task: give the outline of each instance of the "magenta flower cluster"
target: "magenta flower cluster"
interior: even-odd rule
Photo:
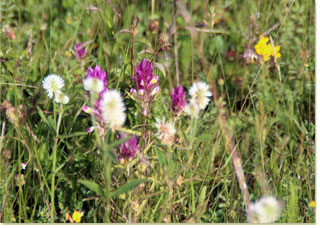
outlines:
[[[102,91],[106,91],[107,89],[107,75],[105,71],[103,71],[99,65],[96,65],[95,69],[94,69],[90,67],[88,67],[88,73],[86,77],[86,79],[91,78],[95,78],[102,81],[104,85],[104,90]]]
[[[142,106],[144,109],[142,114],[147,115],[147,111],[151,100],[153,95],[159,91],[158,80],[159,76],[154,76],[153,67],[153,63],[148,61],[147,59],[143,58],[141,62],[136,65],[135,70],[136,72],[133,77],[133,80],[136,86],[137,90],[136,90],[132,88],[131,91],[133,93],[137,93],[139,98],[142,102]]]
[[[100,103],[102,100],[104,93],[108,90],[107,86],[108,84],[108,80],[106,72],[102,70],[100,66],[96,65],[95,69],[89,67],[87,75],[83,82],[84,87],[86,91],[90,92],[90,96],[94,96],[99,92],[99,96],[96,101],[93,108],[86,106],[83,107],[83,111],[89,114],[93,113],[96,119],[102,123],[103,121],[102,112],[100,108]],[[153,68],[152,64],[144,60],[142,64],[144,66],[137,67],[136,69],[138,73],[135,76],[138,83],[138,88],[144,90],[148,95],[153,87],[154,87],[151,81],[154,79],[153,74]],[[131,139],[119,145],[118,149],[119,155],[120,160],[126,159],[127,160],[133,158],[140,150],[138,143],[138,138],[135,134]],[[88,127],[86,131],[89,133],[96,129],[101,129],[100,125]],[[78,48],[82,47],[79,45],[74,47],[76,51],[77,55],[82,56],[86,54],[80,51],[84,49],[79,49],[80,52],[77,52]],[[125,133],[121,133],[119,138],[120,140],[129,136]]]
[[[186,93],[183,88],[181,84],[177,89],[172,88],[171,98],[172,102],[172,106],[171,107],[174,113],[175,112],[178,116],[181,113],[186,105],[186,101],[185,96]]]
[[[151,93],[153,88],[155,88],[158,83],[158,76],[153,77],[153,63],[148,61],[147,59],[143,58],[141,62],[136,65],[135,70],[136,72],[134,76],[134,79],[137,85],[138,93],[143,93],[149,94]]]
[[[120,156],[120,161],[121,159],[125,159],[127,160],[133,158],[137,152],[138,153],[140,150],[140,148],[138,144],[138,139],[136,135],[134,135],[131,139],[121,144],[120,145],[118,148]],[[125,138],[129,136],[125,133],[121,133],[119,139],[120,140]]]
[[[78,59],[84,59],[86,55],[87,51],[86,53],[86,49],[80,41],[79,43],[78,43],[75,45],[74,46],[75,54]]]
[[[92,111],[95,115],[97,119],[101,120],[102,118],[100,114],[101,113],[100,106],[100,102],[102,98],[104,92],[108,90],[107,85],[107,75],[105,71],[103,71],[99,65],[96,65],[95,69],[94,69],[90,67],[88,69],[88,73],[84,81],[84,88],[89,91],[90,91],[90,79],[94,79],[100,81],[100,82],[102,85],[103,86],[101,92],[99,93],[99,97],[96,101],[94,105],[94,107]],[[91,109],[87,106],[85,106],[83,110],[86,112],[89,112],[86,110],[90,110]]]

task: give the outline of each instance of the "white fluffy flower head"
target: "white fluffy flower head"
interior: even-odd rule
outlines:
[[[212,96],[212,94],[209,89],[209,85],[204,82],[200,81],[199,82],[195,82],[189,90],[189,94],[191,97],[191,98],[190,102],[195,105],[198,105],[200,109],[205,109],[211,99],[207,98]]]
[[[88,77],[90,78],[86,78],[83,82],[85,90],[98,93],[102,92],[104,88],[104,83],[101,79],[92,77]]]
[[[190,103],[190,102],[186,104],[184,111],[190,116],[195,118],[199,118],[198,117],[200,111],[200,107],[197,105],[193,103]]]
[[[100,103],[100,108],[102,112],[102,115],[104,120],[107,125],[114,130],[115,129],[121,127],[124,123],[126,119],[125,108],[125,106],[121,96],[120,92],[116,90],[109,90],[105,92],[104,91],[102,99]]]
[[[280,217],[283,206],[282,203],[272,196],[265,196],[255,203],[250,204],[250,206],[248,216],[248,221],[252,223],[272,223],[274,222]]]
[[[59,75],[51,74],[44,78],[44,79],[42,83],[43,88],[45,89],[47,93],[49,98],[52,98],[54,94],[55,94],[59,93],[61,89],[62,89],[64,85],[64,81],[63,80]]]
[[[155,125],[157,129],[157,133],[156,134],[157,138],[161,140],[162,144],[167,145],[171,145],[174,140],[174,136],[176,132],[175,128],[174,127],[174,123],[172,122],[166,122],[164,118],[161,120],[157,120],[156,124]]]
[[[69,97],[61,92],[60,90],[58,93],[55,93],[55,100],[57,103],[66,104],[69,102]]]

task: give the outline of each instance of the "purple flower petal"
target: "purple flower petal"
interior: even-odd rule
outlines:
[[[178,114],[180,114],[186,105],[186,101],[185,96],[186,93],[181,85],[176,89],[172,88],[171,101],[172,99],[172,110]]]
[[[82,43],[80,41],[78,44],[74,45],[74,47],[75,53],[78,59],[82,59],[85,58],[86,54],[86,50]]]
[[[131,139],[119,145],[118,149],[120,154],[121,158],[129,160],[127,159],[129,159],[134,157],[140,150],[140,148],[138,144],[138,139],[136,135],[134,135]],[[125,133],[121,133],[119,138],[120,140],[125,138],[129,136]]]

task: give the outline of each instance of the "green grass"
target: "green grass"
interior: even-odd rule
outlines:
[[[172,46],[167,52],[161,51],[155,58],[155,74],[159,75],[160,91],[152,105],[152,110],[145,122],[138,104],[127,95],[124,99],[127,111],[126,129],[149,134],[146,138],[139,137],[141,155],[148,161],[145,165],[138,156],[124,164],[119,164],[115,157],[118,131],[112,133],[108,128],[102,142],[96,131],[87,135],[86,129],[92,125],[92,117],[82,111],[82,106],[91,104],[86,97],[82,81],[87,73],[87,68],[98,64],[108,74],[108,87],[120,90],[123,97],[131,88],[131,58],[135,66],[144,56],[151,61],[153,55],[146,53],[147,49],[155,54],[161,46],[159,38],[160,33],[166,33],[172,24],[172,1],[123,0],[110,2],[121,16],[117,16],[107,1],[92,0],[84,1],[67,0],[63,1],[35,0],[23,1],[1,0],[0,67],[0,155],[0,193],[1,223],[33,223],[68,222],[65,215],[76,210],[84,212],[80,222],[91,223],[111,222],[116,223],[196,222],[201,223],[242,223],[247,221],[245,203],[240,190],[229,146],[229,142],[219,118],[218,102],[213,98],[196,123],[183,113],[175,122],[176,142],[170,147],[163,146],[155,136],[155,118],[172,118],[170,94],[172,86],[176,86],[175,43],[173,34],[168,41]],[[255,201],[265,194],[272,194],[283,202],[284,209],[278,223],[315,223],[315,209],[308,206],[315,198],[315,3],[308,0],[232,1],[218,1],[176,0],[176,32],[180,83],[187,90],[196,79],[214,82],[221,97],[227,118],[225,123],[233,136],[247,183],[250,201]],[[253,48],[261,34],[275,26],[268,35],[272,37],[275,44],[280,46],[281,58],[262,63],[247,64],[241,56],[247,48]],[[70,96],[70,102],[60,107],[53,99],[49,99],[41,85],[43,78],[51,73],[61,75],[65,82],[64,92]],[[191,33],[186,27],[193,27],[204,20],[209,21],[209,6],[215,7],[214,27],[196,27],[212,31]],[[87,45],[87,57],[80,63],[72,54],[74,43],[92,41]],[[130,29],[135,15],[139,17],[131,56],[131,34],[118,32]],[[159,20],[159,28],[154,34],[148,27],[152,19]],[[7,24],[12,28],[16,36],[12,41],[4,31]],[[28,163],[26,170],[21,169],[21,163]]]

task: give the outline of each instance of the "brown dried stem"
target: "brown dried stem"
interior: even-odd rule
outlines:
[[[112,0],[107,0],[107,2],[115,14],[120,18],[122,16],[120,14],[113,5],[111,1]]]
[[[201,55],[201,61],[205,70],[207,74],[207,79],[210,85],[214,100],[215,101],[215,105],[218,111],[218,119],[221,130],[223,135],[225,139],[225,145],[229,145],[225,148],[228,149],[232,156],[232,159],[240,189],[241,189],[241,193],[244,200],[247,213],[248,211],[250,202],[249,197],[249,193],[248,191],[241,160],[239,156],[240,153],[237,149],[235,141],[233,137],[232,131],[230,131],[227,120],[227,112],[223,107],[222,100],[219,95],[217,89],[216,85],[212,78],[207,62],[203,55]]]

